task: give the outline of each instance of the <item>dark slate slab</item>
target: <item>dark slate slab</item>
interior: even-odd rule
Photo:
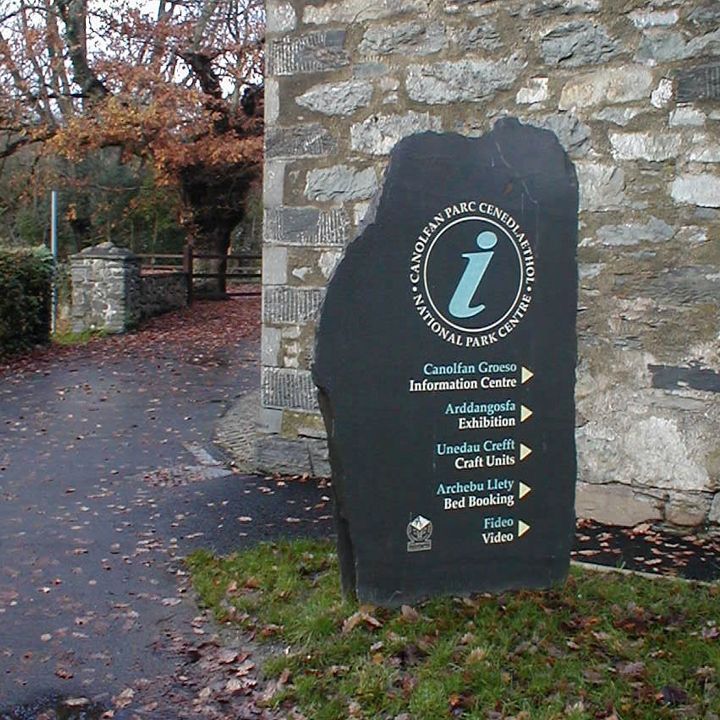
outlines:
[[[551,586],[566,577],[574,528],[574,490],[576,475],[574,420],[577,210],[578,196],[575,170],[554,134],[508,119],[498,122],[491,133],[480,139],[428,133],[403,140],[394,150],[374,221],[349,247],[328,288],[318,329],[314,373],[329,439],[343,586],[365,602],[392,606],[439,594]]]
[[[693,364],[688,367],[683,367],[649,364],[648,368],[652,376],[652,387],[670,390],[680,390],[688,387],[693,389],[707,392],[720,393],[720,374],[709,368],[703,367],[699,364]]]
[[[698,100],[720,100],[720,63],[712,63],[685,70],[679,71],[677,75],[677,102],[690,102]]]

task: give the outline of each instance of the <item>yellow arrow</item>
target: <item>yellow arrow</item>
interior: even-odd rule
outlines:
[[[531,492],[532,488],[521,482],[520,481],[519,488],[519,498],[521,499]]]
[[[518,520],[518,537],[522,537],[530,528],[530,526],[524,522],[520,520]]]
[[[520,461],[522,461],[526,458],[532,453],[532,449],[521,443],[520,446]]]
[[[521,405],[521,422],[524,422],[533,415],[533,411],[523,405]]]
[[[534,373],[530,370],[523,366],[521,368],[521,384],[525,384],[528,381],[533,377],[534,377]]]

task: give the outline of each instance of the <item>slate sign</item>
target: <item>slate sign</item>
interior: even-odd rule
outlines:
[[[578,190],[574,168],[553,133],[504,119],[487,135],[478,139],[428,133],[405,139],[395,147],[373,223],[350,245],[328,287],[317,334],[314,377],[329,438],[341,572],[344,591],[356,593],[360,601],[391,606],[441,594],[550,586],[566,577],[574,529],[575,445],[574,383],[576,359],[577,270],[576,265]]]

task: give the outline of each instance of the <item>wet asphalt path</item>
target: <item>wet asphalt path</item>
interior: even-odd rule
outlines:
[[[329,534],[330,523],[323,490],[309,484],[286,483],[231,474],[220,452],[209,443],[215,423],[233,399],[258,386],[257,340],[245,340],[214,355],[213,363],[196,363],[175,356],[171,350],[153,357],[76,357],[21,376],[0,378],[0,716],[12,706],[55,694],[95,699],[107,708],[127,688],[173,682],[179,646],[203,634],[180,558],[198,546],[228,552],[253,542],[282,535]],[[163,717],[159,708],[149,717]]]

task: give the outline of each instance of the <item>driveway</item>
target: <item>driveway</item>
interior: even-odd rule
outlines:
[[[265,717],[255,704],[258,690],[253,674],[223,700],[224,708],[210,703],[232,663],[216,661],[220,646],[212,638],[217,629],[195,606],[181,558],[198,546],[226,553],[278,535],[328,535],[331,529],[326,490],[315,483],[237,475],[210,441],[216,422],[232,401],[258,386],[257,298],[218,303],[198,303],[193,310],[160,318],[132,337],[101,339],[86,347],[42,353],[3,369],[0,377],[0,718],[31,717],[133,717],[170,718],[198,716]],[[237,638],[234,646],[247,669],[251,651]]]

